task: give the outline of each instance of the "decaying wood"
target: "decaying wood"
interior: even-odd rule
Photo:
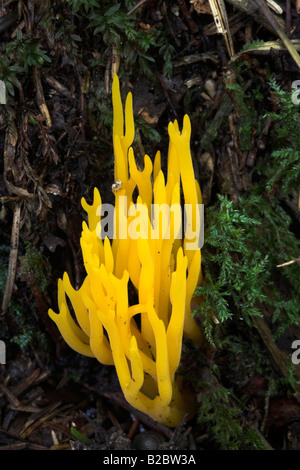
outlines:
[[[192,34],[195,34],[199,32],[199,28],[195,21],[194,21],[186,4],[184,0],[177,0],[181,10],[187,21]]]
[[[36,91],[37,103],[42,114],[48,127],[52,127],[52,120],[47,106],[45,100],[42,86],[41,82],[41,78],[39,69],[36,66],[34,69],[34,76],[36,88]]]
[[[19,243],[20,225],[21,207],[20,202],[17,202],[15,206],[13,220],[11,236],[11,245],[10,250],[8,270],[6,283],[3,297],[2,306],[2,313],[6,313],[11,297],[13,290],[16,275]]]
[[[287,354],[280,350],[274,341],[272,333],[267,323],[263,317],[256,316],[252,316],[251,318],[258,331],[259,334],[270,354],[274,362],[282,374],[286,378],[290,376],[290,372],[289,367],[290,363]],[[300,377],[300,367],[296,365],[295,370],[295,376],[299,381]],[[300,387],[298,384],[298,393],[300,393]]]
[[[269,22],[276,32],[276,34],[281,40],[284,44],[293,59],[299,68],[300,70],[300,57],[297,51],[294,47],[292,43],[286,34],[284,28],[281,27],[275,16],[266,4],[264,0],[255,0],[256,4],[261,15],[265,17]]]
[[[17,142],[18,144],[18,133],[14,122],[12,118],[9,119],[9,124],[6,130],[5,139],[3,160],[4,162],[4,167],[3,178],[7,189],[10,195],[15,195],[20,197],[33,198],[34,196],[28,192],[25,188],[17,186],[13,183],[19,178],[19,169],[15,161]]]
[[[276,35],[277,35],[276,28],[269,22],[267,18],[260,13],[258,6],[254,0],[226,0],[237,9],[242,11],[253,18],[257,23],[263,26],[269,31]],[[283,29],[285,28],[284,20],[280,17],[276,19]]]
[[[248,14],[256,21],[274,34],[279,37],[299,68],[300,68],[300,57],[296,49],[291,41],[288,37],[285,32],[286,26],[282,20],[280,16],[274,14],[270,9],[267,4],[265,0],[228,0],[232,5]]]

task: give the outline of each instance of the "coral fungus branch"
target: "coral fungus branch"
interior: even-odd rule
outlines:
[[[113,239],[102,238],[101,219],[102,200],[99,192],[95,187],[93,203],[89,205],[83,198],[82,205],[89,218],[82,226],[81,247],[87,277],[78,291],[74,290],[66,273],[58,282],[58,315],[50,308],[49,313],[68,345],[79,353],[96,358],[101,364],[114,365],[126,400],[134,407],[168,426],[176,426],[186,413],[193,414],[194,404],[190,406],[186,390],[183,395],[176,374],[180,361],[183,335],[191,338],[196,344],[200,344],[202,339],[201,330],[191,315],[191,300],[196,287],[202,279],[200,247],[195,242],[189,250],[186,241],[191,242],[190,231],[196,241],[199,236],[194,218],[197,208],[201,203],[201,192],[194,175],[190,147],[191,126],[188,116],[184,116],[183,127],[181,133],[177,122],[170,124],[168,129],[170,138],[167,177],[167,182],[161,168],[161,156],[158,152],[153,163],[148,155],[144,156],[144,169],[140,171],[136,164],[132,145],[134,137],[134,123],[131,93],[127,96],[124,114],[118,78],[115,74],[112,89],[112,96],[114,113],[113,128],[113,138],[115,161],[114,172],[118,187],[114,189],[115,198]],[[181,187],[185,203],[192,208],[192,219],[183,232],[181,227],[180,194]],[[129,282],[137,290],[138,302],[134,305],[129,295]],[[71,302],[74,312],[74,318],[68,308],[67,296]],[[137,192],[138,196],[135,201],[132,195]]]

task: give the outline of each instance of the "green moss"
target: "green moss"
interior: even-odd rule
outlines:
[[[298,190],[300,186],[300,118],[299,105],[295,104],[292,99],[292,91],[283,90],[277,83],[275,79],[271,78],[270,83],[271,91],[277,102],[277,111],[267,113],[264,118],[272,120],[271,136],[272,138],[272,149],[271,156],[263,161],[259,171],[266,175],[266,187],[268,191],[277,189],[286,194],[295,189]]]
[[[19,273],[19,277],[21,278],[28,273],[33,273],[33,281],[41,290],[45,295],[50,278],[51,272],[51,267],[47,260],[37,248],[27,242],[25,246],[26,246],[26,254],[21,257],[21,269]]]
[[[198,423],[205,425],[207,430],[213,435],[223,450],[264,450],[265,446],[262,440],[256,433],[252,426],[242,424],[241,417],[241,410],[233,404],[234,402],[230,393],[225,387],[219,387],[214,389],[210,389],[203,394],[200,407],[198,413]]]
[[[253,230],[257,229],[261,222],[249,216],[252,212],[247,210],[240,199],[241,206],[237,207],[225,196],[219,195],[219,200],[217,204],[209,208],[206,212],[206,227],[204,247],[202,251],[203,263],[205,271],[205,283],[196,290],[197,294],[203,295],[204,299],[197,313],[204,316],[204,323],[207,339],[212,343],[214,342],[212,336],[213,326],[211,314],[212,311],[221,324],[229,320],[234,316],[241,317],[249,323],[252,315],[261,315],[256,306],[256,300],[264,301],[266,296],[261,288],[267,278],[266,268],[268,261],[267,254],[262,253],[258,246],[252,245]]]
[[[212,311],[222,325],[229,320],[243,319],[250,327],[254,325],[250,319],[254,315],[260,315],[259,303],[271,306],[273,310],[274,333],[277,338],[288,326],[299,324],[299,306],[300,287],[298,282],[300,275],[300,266],[295,262],[280,272],[276,265],[300,256],[299,242],[291,228],[291,220],[276,198],[268,198],[257,195],[255,189],[250,194],[240,198],[236,205],[225,196],[219,196],[219,201],[206,211],[206,229],[204,246],[202,252],[205,280],[204,285],[198,288],[196,293],[204,296],[203,302],[195,314],[204,316],[204,326],[208,340],[213,344],[213,322],[210,314]],[[283,278],[288,295],[282,296],[274,279],[277,275]]]

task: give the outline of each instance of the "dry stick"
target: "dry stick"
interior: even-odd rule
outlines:
[[[21,405],[20,401],[18,399],[5,384],[0,384],[0,389],[6,396],[11,405],[16,409]]]
[[[217,28],[217,32],[223,35],[224,37],[228,53],[230,57],[234,56],[234,48],[230,30],[229,25],[226,8],[223,0],[209,0],[210,6]]]
[[[273,338],[272,332],[263,317],[256,316],[252,316],[251,318],[258,331],[260,336],[269,352],[274,362],[281,373],[285,377],[289,377],[290,374],[289,367],[290,364],[288,355],[279,349]],[[297,392],[300,393],[300,388],[299,384],[300,372],[299,366],[295,368],[295,377],[298,383],[297,386]]]
[[[65,96],[65,97],[70,98],[71,94],[69,89],[63,85],[57,80],[53,77],[52,76],[49,76],[45,77],[45,79],[48,83],[49,85],[55,89],[60,93]]]
[[[170,22],[167,9],[166,4],[167,3],[163,2],[161,9],[162,12],[165,17],[171,34],[178,47],[180,47],[180,42],[173,30],[172,26]]]
[[[228,43],[228,46],[230,57],[234,56],[235,52],[234,51],[234,47],[230,29],[229,24],[228,15],[227,17],[227,12],[224,0],[218,0],[218,3],[220,11],[226,30],[227,34],[226,39],[226,43]]]
[[[300,70],[300,56],[291,42],[284,31],[279,24],[276,18],[270,10],[266,4],[264,0],[254,0],[257,5],[261,15],[265,17],[269,22],[272,27],[276,32],[278,36],[282,41],[292,57]]]
[[[21,205],[19,201],[15,205],[13,220],[11,238],[11,245],[9,259],[8,272],[2,304],[2,314],[6,313],[11,297],[13,290],[17,267],[18,250],[19,242],[20,223]]]
[[[292,20],[291,2],[291,0],[286,0],[286,26],[285,30],[288,35],[290,31],[291,30]]]
[[[267,41],[260,45],[256,45],[248,49],[247,49],[246,53],[248,54],[253,53],[260,55],[269,55],[271,48],[275,51],[282,51],[286,50],[284,44],[280,41],[276,40],[277,41]],[[292,39],[291,41],[297,51],[300,51],[300,40],[298,39]],[[245,51],[242,51],[238,53],[231,59],[231,62],[238,60],[241,56],[245,54]]]
[[[192,33],[192,34],[196,34],[199,32],[199,28],[198,26],[193,19],[189,10],[184,0],[177,0],[177,1],[182,12],[185,17],[185,18]]]
[[[223,23],[223,19],[220,10],[218,0],[209,0],[210,8],[216,25],[218,34],[219,33],[224,34],[226,33]]]
[[[19,437],[25,439],[27,438],[38,428],[47,420],[49,420],[53,417],[59,412],[58,408],[61,404],[60,400],[59,402],[55,402],[50,405],[44,409],[42,409],[39,413],[35,413],[28,419],[23,428],[19,433]]]
[[[290,375],[290,360],[288,354],[279,349],[273,338],[272,332],[264,318],[264,306],[257,302],[256,305],[263,315],[262,317],[253,315],[251,319],[257,329],[260,336],[271,356],[276,366],[279,370],[284,378],[288,378]],[[297,381],[295,398],[300,402],[300,387],[299,383],[300,375],[300,366],[296,366],[294,370],[294,375]]]
[[[296,262],[300,263],[298,262],[300,262],[300,258],[296,258],[298,259],[294,259],[290,261],[284,263],[276,266],[276,267],[280,268],[278,267],[282,267],[287,266]]]
[[[147,0],[141,0],[128,12],[127,12],[126,16],[130,16],[133,12],[144,4]]]

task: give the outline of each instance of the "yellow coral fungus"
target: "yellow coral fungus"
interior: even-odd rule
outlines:
[[[200,344],[202,337],[200,329],[191,315],[191,301],[195,288],[201,281],[201,255],[199,243],[199,220],[202,216],[198,209],[201,204],[201,192],[195,179],[189,145],[191,128],[188,116],[184,117],[182,133],[177,122],[170,123],[168,129],[170,140],[168,156],[167,182],[161,168],[161,156],[158,152],[153,163],[145,154],[143,171],[137,168],[132,145],[134,137],[134,124],[131,93],[127,96],[124,115],[121,98],[118,78],[115,74],[112,90],[114,115],[113,130],[115,184],[113,188],[115,198],[112,240],[103,235],[103,206],[99,191],[95,188],[93,202],[90,206],[83,198],[82,205],[89,218],[82,226],[81,246],[86,273],[86,278],[78,291],[73,288],[66,273],[58,282],[58,315],[50,308],[49,314],[70,347],[81,354],[95,358],[103,364],[114,365],[126,400],[135,408],[168,426],[177,426],[186,412],[192,417],[195,405],[175,375],[180,362],[183,334]],[[185,205],[191,209],[183,232],[180,198],[181,187]],[[132,305],[128,290],[129,282],[135,287],[138,301]],[[73,313],[69,310],[67,296],[72,306]]]

